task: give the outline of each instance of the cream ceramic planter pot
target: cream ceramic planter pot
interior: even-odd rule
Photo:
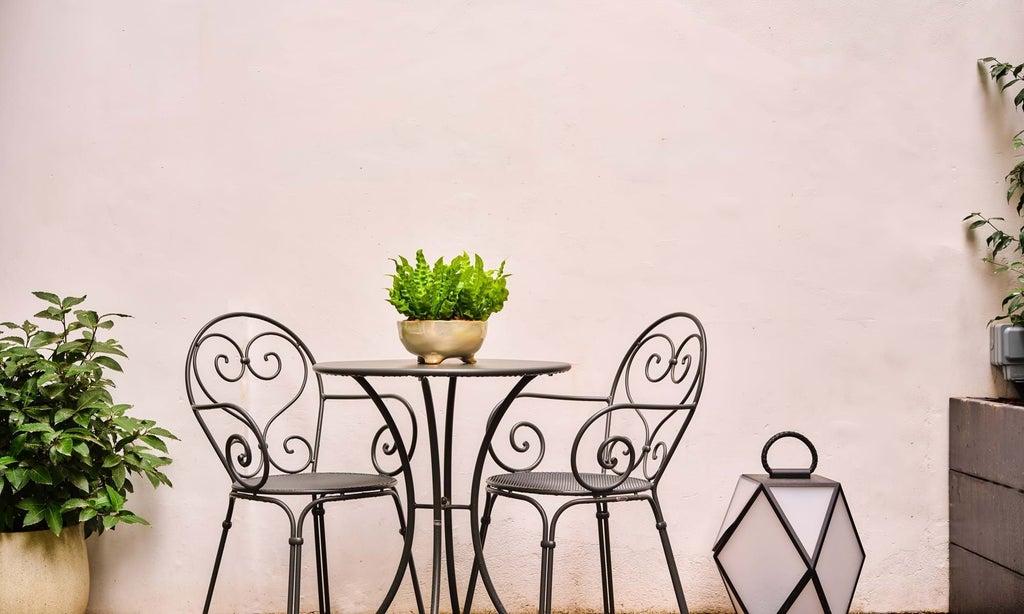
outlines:
[[[0,612],[16,612],[20,614],[85,614],[89,596],[89,568],[82,524],[64,528],[59,537],[48,530],[0,533]]]
[[[487,321],[453,320],[407,320],[398,322],[399,336],[402,343],[407,350],[418,357],[421,363],[436,365],[448,358],[456,357],[467,363],[475,363],[475,354],[482,345],[486,332]]]

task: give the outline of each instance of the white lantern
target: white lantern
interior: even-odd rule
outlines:
[[[781,432],[770,438],[762,450],[762,465],[769,475],[741,475],[714,546],[714,558],[736,611],[746,614],[836,614],[848,612],[865,557],[864,551],[840,483],[812,474],[818,462],[816,450],[807,438],[796,432]],[[793,437],[807,445],[812,457],[809,469],[772,469],[767,462],[768,450],[778,439]]]

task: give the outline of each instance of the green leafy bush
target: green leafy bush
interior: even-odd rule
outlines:
[[[973,212],[964,218],[972,231],[984,227],[989,233],[986,242],[989,254],[983,260],[993,265],[995,273],[1007,273],[1013,276],[1017,285],[1002,301],[1003,313],[991,321],[1009,320],[1014,326],[1024,326],[1024,221],[1016,232],[1005,232],[996,222],[1005,222],[1003,217],[987,217],[978,212]],[[1024,64],[1014,65],[989,57],[980,60],[981,64],[987,67],[992,80],[1000,84],[1002,92],[1013,87],[1020,87],[1013,99],[1014,106],[1024,111],[1024,71]],[[1006,201],[1011,204],[1016,197],[1016,212],[1018,217],[1024,217],[1024,160],[1016,164],[1006,176],[1007,186]],[[1024,129],[1012,136],[1014,149],[1024,148]]]
[[[388,300],[402,315],[415,320],[487,320],[490,315],[501,310],[508,296],[504,260],[497,270],[486,270],[480,255],[474,255],[472,261],[467,253],[454,257],[447,265],[441,257],[431,267],[424,256],[422,250],[417,250],[414,266],[404,257],[394,260],[396,271],[391,277],[393,281]]]
[[[124,507],[127,495],[135,490],[130,476],[143,475],[155,486],[172,483],[160,469],[170,463],[164,439],[177,439],[172,433],[147,420],[130,417],[126,412],[132,406],[114,403],[110,390],[115,386],[106,376],[107,370],[123,371],[116,357],[127,357],[117,340],[99,338],[99,333],[111,329],[116,318],[129,316],[74,308],[85,300],[85,296],[62,298],[47,292],[32,293],[49,305],[33,317],[57,328],[53,332],[27,320],[20,325],[8,321],[0,324],[7,334],[0,339],[0,531],[36,530],[44,524],[58,536],[63,527],[82,522],[87,536],[116,526],[119,522],[149,524]]]

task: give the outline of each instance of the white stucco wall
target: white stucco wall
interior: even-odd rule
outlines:
[[[868,611],[943,610],[947,602],[947,397],[1001,393],[987,364],[986,324],[1002,296],[958,220],[972,210],[1006,214],[1002,178],[1014,159],[1007,143],[1021,120],[980,77],[974,60],[989,55],[1024,61],[1023,8],[1018,2],[518,2],[0,2],[0,317],[15,320],[35,311],[30,290],[88,294],[94,307],[134,314],[115,331],[132,357],[118,382],[121,398],[182,436],[172,449],[174,489],[142,490],[129,501],[154,527],[126,527],[91,543],[94,613],[192,613],[201,607],[227,488],[184,400],[181,374],[187,343],[209,317],[232,308],[262,311],[288,322],[325,358],[400,357],[392,310],[383,301],[389,257],[421,247],[434,256],[466,250],[509,263],[511,300],[493,320],[483,356],[569,360],[575,369],[544,386],[572,393],[602,392],[623,347],[648,320],[669,310],[688,309],[705,320],[711,351],[703,404],[664,487],[669,527],[692,611],[729,606],[709,552],[738,474],[758,471],[760,446],[776,430],[800,429],[820,447],[819,473],[843,481],[868,555],[853,608]],[[282,611],[287,558],[281,517],[241,504],[215,611]],[[334,537],[353,554],[332,560],[335,604],[342,611],[371,611],[396,548],[389,517],[365,508],[337,512],[346,525]],[[673,608],[655,532],[643,508],[614,515],[620,609]],[[591,516],[583,514],[578,531],[558,547],[556,607],[601,607]],[[537,539],[505,538],[502,589],[517,608],[535,603]],[[461,414],[459,463],[468,466],[483,416],[471,408]],[[485,407],[503,390],[481,387],[466,398]],[[417,551],[425,573],[428,517],[422,516]],[[307,572],[305,604],[316,607],[311,573]],[[529,526],[524,512],[505,526]],[[397,606],[411,607],[407,589]]]

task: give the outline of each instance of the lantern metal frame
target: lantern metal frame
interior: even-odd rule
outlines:
[[[744,602],[732,579],[720,560],[720,554],[762,493],[806,569],[778,610],[779,614],[787,613],[804,593],[808,583],[812,583],[819,603],[824,614],[835,614],[829,605],[829,600],[817,572],[817,565],[837,507],[841,503],[845,507],[861,558],[846,606],[848,611],[860,577],[866,555],[844,492],[840,483],[813,473],[817,465],[817,452],[812,443],[802,434],[792,431],[783,431],[770,438],[763,448],[761,462],[768,474],[743,474],[740,480],[747,479],[757,484],[749,494],[743,508],[730,520],[727,515],[713,549],[714,560],[732,601],[734,609],[739,612],[751,612],[751,608]],[[773,491],[776,488],[828,488],[833,490],[812,551],[808,551]],[[809,468],[774,468],[769,465],[767,458],[770,447],[782,438],[796,438],[806,445],[812,456]]]

